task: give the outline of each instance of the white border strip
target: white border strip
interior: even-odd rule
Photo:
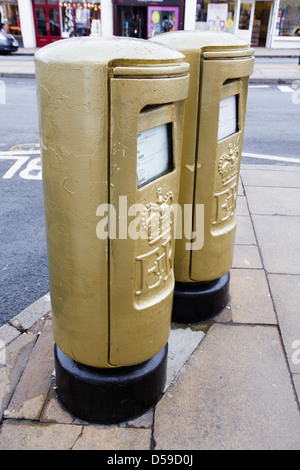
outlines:
[[[38,155],[42,152],[39,150],[27,150],[15,151],[11,151],[7,150],[9,151],[4,151],[0,152],[0,156],[16,156],[31,155],[35,154]]]
[[[249,88],[269,88],[269,85],[249,85]]]
[[[283,162],[296,163],[300,164],[300,157],[299,159],[295,158],[284,157],[267,155],[258,154],[246,153],[242,153],[242,157],[249,158],[259,159],[266,160],[281,161]]]

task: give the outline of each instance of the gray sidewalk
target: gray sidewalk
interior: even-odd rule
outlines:
[[[270,59],[267,63],[255,63],[254,72],[250,78],[250,83],[255,84],[273,84],[291,84],[296,80],[300,80],[300,65],[296,64],[280,64],[272,63],[270,58],[284,58],[295,58],[299,57],[300,50],[296,49],[280,50],[260,48],[255,48],[255,56],[260,58],[264,57]],[[0,77],[25,78],[35,78],[34,64],[33,61],[22,60],[22,56],[33,56],[38,49],[21,49],[13,55],[18,56],[19,60],[12,60],[9,55],[5,60],[0,60]]]
[[[173,325],[170,337],[168,385],[159,403],[145,415],[133,421],[112,426],[94,425],[79,420],[70,415],[58,402],[55,393],[51,307],[48,296],[38,301],[0,329],[0,340],[7,345],[0,353],[0,449],[37,449],[162,450],[245,449],[265,449],[300,450],[300,416],[299,412],[300,390],[300,259],[299,243],[300,223],[300,167],[242,165],[237,210],[238,224],[233,265],[231,271],[230,302],[219,316],[208,322],[196,325]]]
[[[255,58],[260,59],[267,59],[264,64],[259,61],[255,62],[254,71],[250,78],[250,83],[255,84],[291,84],[296,80],[300,80],[300,65],[297,63],[276,63],[276,59],[288,58],[289,59],[296,59],[299,63],[300,49],[268,49],[260,47],[255,48]],[[273,63],[271,59],[275,59]]]

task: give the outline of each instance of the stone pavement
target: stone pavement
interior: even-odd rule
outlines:
[[[285,57],[290,58],[298,58],[300,54],[300,49],[285,49],[281,50],[261,48],[254,48],[256,57],[262,58],[262,57],[270,59],[267,63],[255,62],[254,71],[250,78],[250,83],[255,84],[270,84],[274,83],[283,84],[291,84],[296,80],[300,80],[300,67],[297,63],[293,64],[272,63],[271,58],[281,58]],[[22,60],[22,56],[33,56],[38,49],[18,49],[20,50],[12,55],[18,56],[18,60],[12,60],[10,55],[5,58],[5,60],[0,60],[0,77],[25,78],[35,78],[34,61]]]
[[[299,85],[300,81],[300,64],[284,64],[272,63],[272,59],[270,59],[270,63],[261,63],[256,61],[254,67],[254,71],[249,80],[249,84],[293,84],[296,80]]]
[[[217,317],[202,324],[172,325],[168,362],[168,380],[165,392],[157,405],[141,417],[130,422],[109,426],[90,424],[71,416],[58,402],[55,391],[50,295],[37,301],[0,329],[0,358],[0,450],[36,449],[47,450],[150,450],[154,451],[220,449],[283,450],[300,450],[300,444],[300,257],[299,244],[300,222],[300,167],[242,165],[238,197],[237,212],[238,222],[233,266],[231,270],[230,302]]]

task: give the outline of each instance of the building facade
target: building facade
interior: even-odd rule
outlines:
[[[110,35],[135,37],[147,39],[157,34],[174,30],[210,30],[230,32],[247,41],[256,47],[279,48],[300,48],[300,0],[159,0],[77,0],[73,1],[49,0],[0,0],[0,21],[4,30],[16,37],[20,45],[28,48],[41,47],[54,41],[75,36],[85,36]]]
[[[230,0],[222,1],[197,0],[196,13],[196,29],[215,29],[230,32],[251,43],[251,46],[273,48],[300,48],[300,0]]]

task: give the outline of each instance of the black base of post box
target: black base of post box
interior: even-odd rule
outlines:
[[[158,353],[146,362],[132,366],[108,369],[91,367],[78,363],[64,354],[55,344],[54,350],[57,393],[59,399],[68,411],[80,419],[100,424],[115,424],[133,419],[143,414],[159,401],[162,395],[166,381],[168,344]]]
[[[172,321],[180,323],[195,323],[210,319],[217,315],[227,304],[229,298],[229,294],[230,272],[215,280],[204,282],[185,283],[175,282],[174,298],[172,316]]]

